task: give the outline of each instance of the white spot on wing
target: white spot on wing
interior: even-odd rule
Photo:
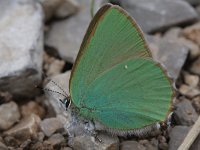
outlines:
[[[128,69],[128,66],[127,65],[123,66],[126,68],[124,69]]]

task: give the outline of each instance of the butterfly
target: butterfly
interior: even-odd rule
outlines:
[[[132,134],[139,135],[145,132],[149,132],[154,128],[158,128],[160,124],[164,122],[171,111],[171,105],[174,94],[172,83],[166,72],[160,64],[152,59],[152,56],[143,34],[141,30],[134,20],[128,15],[128,13],[119,6],[110,4],[106,4],[100,8],[92,20],[88,28],[82,43],[77,57],[72,69],[69,86],[69,90],[70,96],[61,101],[65,106],[67,110],[71,104],[75,107],[77,113],[84,118],[98,122],[101,126],[100,130],[104,130],[119,135],[123,135]]]

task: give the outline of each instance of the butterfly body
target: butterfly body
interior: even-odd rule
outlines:
[[[120,135],[129,134],[139,135],[143,132],[148,132],[159,127],[158,123],[165,121],[170,111],[172,99],[174,95],[170,80],[161,65],[154,61],[151,56],[151,53],[140,29],[135,22],[123,9],[118,6],[107,4],[99,10],[93,19],[86,33],[76,60],[72,70],[69,89],[72,103],[76,110],[77,114],[94,122],[97,130],[103,130]]]

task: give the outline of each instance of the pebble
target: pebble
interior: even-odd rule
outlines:
[[[58,50],[59,53],[61,58],[67,61],[72,63],[74,62],[80,47],[82,41],[88,26],[91,20],[90,11],[90,1],[88,0],[78,0],[80,7],[80,11],[72,17],[66,19],[52,24],[49,31],[47,33],[45,44],[49,47],[51,47]],[[94,8],[95,12],[99,9],[102,3],[102,0],[97,0],[99,1],[95,1],[95,5]]]
[[[43,12],[41,7],[39,3],[34,0],[14,0],[0,0],[0,12],[1,16],[0,23],[0,32],[1,30],[0,39],[0,90],[9,92],[14,95],[15,98],[24,97],[28,97],[35,96],[38,92],[34,85],[41,81],[42,60],[43,46]]]
[[[189,56],[190,60],[193,60],[200,56],[200,50],[198,45],[192,41],[187,39],[183,37],[179,38],[178,37],[178,42],[179,42],[183,45],[189,49]]]
[[[40,127],[44,134],[48,137],[49,137],[54,133],[60,130],[61,132],[63,128],[63,125],[61,121],[57,118],[48,118],[43,120],[40,122]]]
[[[4,139],[5,144],[12,148],[11,150],[13,150],[21,145],[22,142],[12,136],[5,136]]]
[[[33,114],[32,115],[22,120],[17,124],[13,127],[7,131],[3,133],[7,136],[11,136],[16,138],[17,140],[22,141],[26,141],[28,139],[37,137],[37,133],[39,129],[39,124],[41,120],[40,119],[37,115]]]
[[[144,148],[140,145],[142,144],[140,144],[136,141],[123,141],[120,145],[120,150],[130,150],[134,148],[134,150],[143,150]]]
[[[197,23],[191,26],[186,27],[182,32],[183,35],[188,39],[196,43],[200,46],[200,22]]]
[[[154,138],[152,138],[151,141],[145,140],[147,139],[143,140],[141,140],[138,142],[142,145],[142,149],[153,150],[158,150],[158,140]]]
[[[8,148],[4,143],[0,142],[0,150],[10,150]]]
[[[74,14],[78,12],[79,9],[79,5],[77,1],[75,0],[39,0],[41,3],[43,7],[45,14],[45,20],[50,20],[52,17],[57,18],[62,18],[67,17]]]
[[[173,27],[171,28],[165,32],[165,35],[164,33],[163,38],[167,39],[167,40],[171,39],[169,40],[177,40],[178,38],[179,37],[180,37],[182,29],[179,27]]]
[[[8,92],[1,92],[0,90],[0,104],[6,103],[12,101],[12,97],[13,98],[11,94]]]
[[[18,106],[15,102],[11,101],[11,102],[4,104],[0,105],[0,130],[4,130],[8,129],[18,121],[19,121],[20,117],[20,114]]]
[[[174,117],[176,124],[181,125],[183,125],[190,126],[194,124],[198,117],[198,116],[195,110],[192,106],[191,102],[189,100],[185,99],[183,100],[179,103],[175,105]]]
[[[62,60],[56,59],[55,57],[51,57],[45,53],[44,56],[44,70],[46,70],[46,75],[48,76],[52,76],[60,73],[62,70],[65,64],[66,63]]]
[[[197,87],[199,83],[199,76],[190,74],[189,73],[185,73],[184,78],[185,83],[190,86],[193,87]]]
[[[45,137],[44,133],[42,132],[38,132],[37,137],[38,141],[43,142],[43,141]]]
[[[200,56],[192,65],[190,69],[192,73],[199,75],[200,75],[200,68],[199,70],[200,66]]]
[[[187,96],[188,98],[192,98],[200,94],[200,90],[198,88],[187,86],[189,85],[183,84],[182,84],[179,89],[179,92],[183,95]]]
[[[44,118],[45,114],[45,112],[44,108],[39,105],[39,104],[34,101],[30,101],[26,104],[22,105],[20,109],[21,111],[22,117],[24,118],[33,114],[35,114],[39,116],[40,118]]]
[[[192,99],[192,103],[196,111],[200,114],[200,96],[198,96]]]
[[[137,22],[141,27],[144,32],[149,33],[153,32],[162,31],[176,25],[185,24],[191,23],[197,20],[197,14],[193,8],[186,2],[182,0],[161,0],[163,1],[157,0],[150,0],[152,1],[146,0],[127,0],[125,1],[121,1],[121,3],[122,7],[126,9]]]
[[[169,39],[163,38],[159,38],[155,36],[146,35],[147,41],[151,46],[151,48],[153,44],[155,48],[157,45],[157,48],[152,49],[152,48],[150,49],[152,53],[154,60],[158,61],[159,63],[163,64],[163,65],[169,74],[172,79],[176,80],[179,76],[181,70],[186,60],[189,50],[188,48],[181,44],[177,41],[172,41]]]
[[[170,139],[169,144],[169,150],[177,150],[180,145],[183,141],[187,134],[190,129],[189,127],[185,126],[176,126],[173,128],[172,129],[169,134]]]
[[[63,147],[65,148],[61,148],[61,150],[72,150],[72,148],[68,147]]]
[[[96,141],[94,137],[92,136],[87,135],[77,136],[69,140],[69,146],[72,147],[73,150],[119,150],[119,140],[117,136],[112,136],[105,134],[98,134],[98,139],[99,137],[102,141],[103,142]]]
[[[43,142],[46,143],[44,144],[50,145],[54,147],[58,147],[56,148],[61,147],[62,144],[65,143],[65,138],[59,133],[57,133],[52,135],[50,136],[52,137],[48,137],[50,138]]]

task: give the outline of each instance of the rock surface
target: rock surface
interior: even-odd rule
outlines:
[[[199,22],[191,26],[185,28],[182,32],[185,37],[196,43],[200,46],[200,23]]]
[[[90,11],[90,1],[88,0],[79,0],[80,7],[80,11],[75,15],[72,17],[62,21],[58,22],[56,22],[51,26],[46,38],[45,44],[50,47],[52,47],[58,50],[61,57],[65,60],[69,62],[74,62],[84,36],[87,28],[91,20]],[[98,0],[95,4],[95,10],[99,10],[102,0]]]
[[[50,118],[46,119],[45,118],[42,122],[41,120],[40,127],[42,131],[43,131],[45,135],[49,137],[50,136],[57,131],[61,130],[63,129],[63,125],[61,121],[57,118]]]
[[[59,133],[55,134],[53,134],[48,140],[44,141],[45,144],[53,146],[54,148],[59,147],[61,146],[59,145],[63,145],[61,144],[65,142],[65,138]]]
[[[42,30],[43,24],[43,15],[42,10],[40,5],[33,0],[28,1],[24,0],[18,0],[14,1],[10,0],[0,0],[0,18],[1,16],[0,25],[0,32],[1,30],[0,39],[0,90],[4,91],[8,91],[15,95],[19,97],[21,96],[28,97],[35,95],[37,90],[34,88],[35,83],[41,80],[42,59],[43,41],[43,34]]]
[[[196,73],[194,74],[200,75],[200,68],[199,70],[200,66],[200,57],[192,64],[191,68],[191,72]]]
[[[161,0],[163,1],[157,0],[150,0],[152,1],[146,0],[128,0],[124,1],[120,1],[122,6],[126,9],[137,22],[141,27],[143,31],[148,33],[151,32],[161,31],[175,25],[186,24],[190,23],[197,19],[197,14],[195,11],[187,2],[179,0]]]
[[[41,120],[40,119],[37,115],[32,114],[32,115],[20,121],[20,123],[16,125],[12,128],[5,132],[4,133],[5,135],[15,137],[17,140],[22,141],[27,141],[25,140],[30,139],[36,137],[37,137],[37,132],[39,129],[39,124]]]
[[[41,3],[43,7],[45,14],[45,20],[48,20],[52,18],[52,17],[59,18],[63,18],[71,15],[77,12],[79,8],[79,6],[76,0],[39,0]]]
[[[15,102],[11,102],[4,104],[0,105],[0,130],[5,130],[9,128],[20,119],[20,114],[18,106]]]
[[[41,118],[43,118],[45,114],[45,111],[43,107],[42,107],[37,103],[33,101],[31,101],[26,104],[21,106],[20,110],[21,110],[22,117],[24,118],[30,116],[31,114],[35,114],[37,115]]]
[[[112,137],[105,134],[100,134],[102,135],[98,135],[98,138],[102,140],[102,142],[97,141],[97,139],[93,138],[95,137],[85,135],[81,136],[76,136],[75,138],[71,139],[70,138],[69,145],[75,150],[119,150],[119,141],[117,137]]]
[[[154,59],[163,64],[166,69],[171,77],[176,80],[177,79],[184,64],[188,54],[189,50],[188,48],[176,41],[164,38],[159,38],[152,36],[145,35],[150,46],[150,49],[153,55]]]
[[[171,131],[169,134],[170,139],[169,144],[169,150],[177,150],[180,145],[184,139],[190,129],[189,127],[185,126],[175,126]]]
[[[179,103],[175,105],[174,117],[177,124],[180,125],[184,125],[189,126],[194,124],[198,117],[198,116],[195,110],[192,106],[189,100],[183,99],[185,100],[183,100]]]

